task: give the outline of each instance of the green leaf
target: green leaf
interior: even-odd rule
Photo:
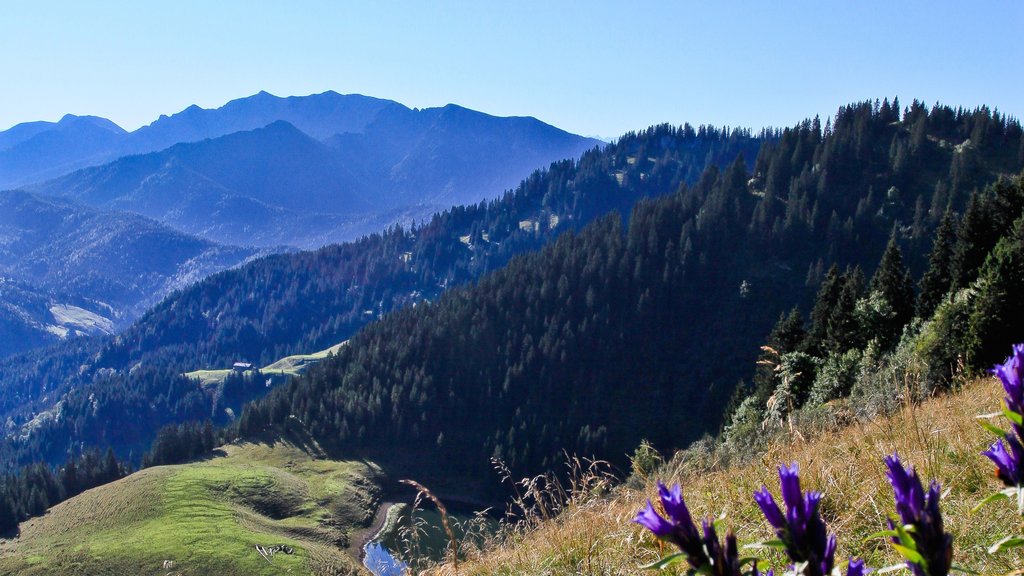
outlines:
[[[910,562],[917,564],[923,567],[926,565],[926,561],[922,555],[914,549],[908,547],[900,544],[893,543],[892,546],[895,549]]]
[[[784,542],[778,539],[762,542],[757,542],[749,544],[742,546],[743,549],[761,549],[770,548],[783,549],[786,547]]]
[[[964,567],[960,565],[955,564],[951,564],[951,571],[960,572],[968,574],[981,574],[981,573]]]
[[[1005,438],[1008,434],[1008,432],[999,427],[992,424],[984,421],[980,421],[979,424],[985,429],[991,433],[1001,438]]]
[[[895,537],[899,535],[896,530],[885,530],[878,532],[874,533],[865,538],[865,541],[883,538],[888,538]]]
[[[1008,499],[1010,497],[1002,491],[990,495],[984,499],[973,508],[971,510],[972,514],[977,512],[984,506],[995,501]]]
[[[685,559],[685,553],[679,552],[663,558],[655,562],[639,567],[642,569],[662,569],[675,564]]]
[[[993,544],[988,550],[989,554],[996,554],[1006,550],[1019,547],[1024,546],[1024,537],[1018,536],[1008,536]]]
[[[915,527],[912,525],[904,525],[896,524],[894,528],[903,546],[915,551],[917,551],[916,540],[910,535],[916,531]]]
[[[1011,422],[1020,426],[1024,426],[1024,416],[1008,409],[1009,408],[1003,408],[1003,413]]]

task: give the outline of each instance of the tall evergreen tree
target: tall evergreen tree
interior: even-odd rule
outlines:
[[[1024,215],[1016,221],[1011,232],[1000,240],[986,260],[979,275],[978,292],[971,312],[968,337],[972,354],[972,362],[978,367],[987,367],[1004,359],[1011,344],[1020,342],[1024,333],[1024,300],[1021,296],[1021,288],[1024,284]]]
[[[856,304],[864,294],[864,275],[859,267],[855,267],[844,274],[841,280],[842,287],[828,318],[827,331],[825,342],[825,351],[840,353],[852,348],[860,347],[864,342],[856,312]]]
[[[958,289],[967,287],[974,279],[987,254],[999,236],[993,237],[992,220],[987,199],[981,192],[972,193],[958,230],[957,241],[953,256],[951,269],[952,273],[951,288]]]
[[[893,316],[884,328],[885,334],[877,335],[886,343],[892,344],[898,339],[903,326],[913,317],[914,309],[914,295],[913,282],[909,271],[904,264],[902,254],[896,240],[896,235],[894,231],[873,277],[870,284],[870,291],[879,293],[893,309]]]
[[[810,326],[802,348],[807,352],[813,355],[820,356],[822,347],[827,337],[829,319],[837,303],[842,290],[844,281],[837,265],[833,264],[829,269],[820,287],[811,313]]]
[[[917,316],[924,318],[929,318],[950,289],[952,272],[953,256],[957,238],[957,217],[951,208],[947,208],[938,228],[935,233],[931,252],[929,258],[929,265],[920,283],[920,292],[917,304]]]

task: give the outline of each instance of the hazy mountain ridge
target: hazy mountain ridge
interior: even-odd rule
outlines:
[[[204,109],[194,105],[170,116],[162,116],[152,123],[129,133],[110,121],[101,117],[67,115],[58,122],[25,122],[0,133],[0,188],[15,187],[56,177],[74,170],[111,161],[122,156],[159,151],[179,143],[194,142],[264,127],[278,120],[285,120],[318,139],[345,132],[359,131],[383,108],[402,105],[390,101],[357,95],[341,95],[331,91],[310,96],[281,98],[262,92],[250,97],[233,100],[217,109]]]
[[[334,151],[285,122],[279,121],[260,129],[189,144],[178,144],[160,152],[129,156],[107,165],[85,169],[30,189],[46,195],[71,198],[95,207],[128,211],[154,218],[183,231],[224,243],[240,243],[270,246],[284,244],[303,245],[302,238],[323,234],[340,226],[354,215],[369,212],[370,204],[362,182],[351,176]]]
[[[131,155],[27,188],[44,194],[72,198],[96,207],[126,210],[152,217],[178,229],[222,243],[265,246],[285,244],[307,248],[355,238],[397,221],[406,223],[427,218],[451,205],[471,203],[498,196],[538,167],[555,160],[575,157],[600,143],[564,132],[533,118],[500,118],[453,105],[415,111],[389,101],[327,93],[310,97],[282,99],[262,93],[212,111],[195,108],[140,129],[185,139],[271,120],[266,125],[196,142],[176,144],[159,152]],[[347,130],[320,141],[313,136],[336,130]]]
[[[5,132],[0,132],[0,189],[11,188],[32,182],[55,177],[86,165],[100,163],[114,155],[128,133],[107,119],[91,116],[76,116],[68,114],[57,123],[37,122],[18,125]]]

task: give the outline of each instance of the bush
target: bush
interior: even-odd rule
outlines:
[[[859,373],[862,352],[856,349],[852,349],[842,354],[834,353],[829,355],[822,363],[818,371],[811,389],[808,404],[812,406],[822,404],[848,395]]]

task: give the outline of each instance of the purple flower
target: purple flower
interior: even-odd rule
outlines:
[[[719,540],[713,523],[707,519],[702,522],[703,536],[698,532],[683,498],[678,483],[670,489],[658,482],[659,496],[667,518],[658,514],[649,500],[644,509],[639,512],[633,521],[645,527],[661,539],[671,542],[679,548],[692,567],[712,576],[742,576],[736,537],[730,530],[726,535],[724,545]]]
[[[885,458],[885,463],[889,470],[887,474],[894,491],[897,513],[902,524],[913,526],[913,531],[907,535],[913,539],[913,543],[903,543],[898,535],[892,539],[895,543],[905,546],[911,544],[923,558],[921,562],[907,562],[908,566],[916,576],[946,576],[949,572],[952,559],[952,536],[944,531],[943,521],[939,507],[940,493],[940,485],[933,480],[926,494],[917,473],[913,468],[906,469],[900,461],[896,453]],[[890,526],[894,528],[894,523],[890,519]]]
[[[779,472],[782,498],[787,510],[784,515],[765,486],[753,494],[754,498],[770,524],[775,528],[778,538],[782,541],[791,560],[797,563],[807,563],[806,574],[810,576],[822,576],[832,573],[836,543],[836,536],[828,533],[819,513],[821,494],[813,491],[805,493],[801,492],[798,467],[795,462],[791,467],[781,466]]]
[[[1009,434],[1005,437],[1006,446],[1003,439],[998,440],[990,446],[989,450],[981,453],[994,462],[997,468],[996,475],[1006,486],[1015,487],[1024,485],[1024,447],[1017,436]],[[1009,451],[1005,447],[1009,446]]]
[[[711,560],[712,574],[722,576],[738,576],[742,575],[736,537],[731,530],[727,532],[724,546],[719,542],[714,525],[711,521],[705,519],[702,523],[704,534],[704,547]]]
[[[649,500],[645,509],[641,510],[633,521],[650,530],[654,535],[675,545],[686,554],[687,560],[693,568],[697,568],[709,562],[702,540],[683,498],[679,484],[674,485],[671,490],[658,481],[660,500],[668,518],[664,518],[657,513]]]
[[[994,367],[990,372],[999,377],[1006,393],[1005,401],[1008,409],[1024,416],[1024,344],[1015,344],[1013,348],[1013,354],[1002,364]]]
[[[868,571],[863,560],[855,560],[851,558],[848,563],[848,566],[846,576],[864,576]]]

